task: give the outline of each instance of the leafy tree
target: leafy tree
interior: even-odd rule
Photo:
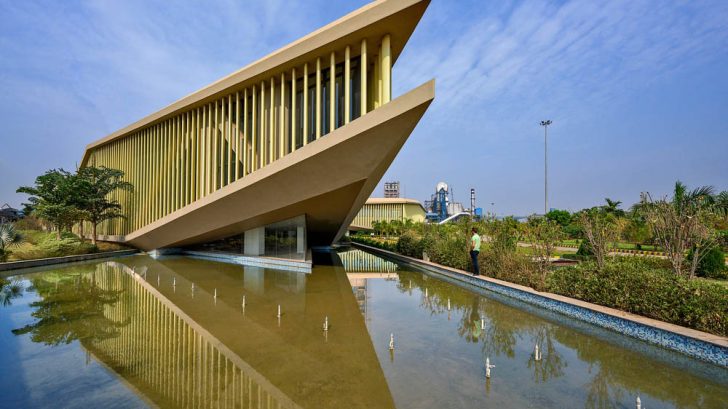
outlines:
[[[620,230],[620,225],[614,212],[608,210],[604,207],[597,207],[585,210],[579,213],[579,223],[583,229],[584,237],[588,242],[596,262],[599,270],[604,267],[605,260],[610,250],[612,243],[618,239]]]
[[[547,220],[552,221],[556,223],[563,228],[570,224],[572,219],[571,215],[568,211],[564,210],[554,209],[550,211],[545,216]]]
[[[32,204],[30,203],[22,203],[22,208],[21,210],[23,214],[23,218],[28,217],[32,214],[34,209]]]
[[[718,246],[714,246],[705,252],[703,257],[698,264],[696,271],[696,276],[718,279],[722,279],[726,278],[725,254]],[[691,250],[687,257],[688,261],[692,261],[695,253]]]
[[[19,245],[23,240],[22,236],[18,233],[16,231],[13,224],[9,223],[0,223],[0,262],[5,262],[10,254],[9,248],[15,246]]]
[[[92,244],[96,245],[97,231],[97,227],[99,223],[108,220],[125,217],[121,211],[121,205],[115,200],[110,199],[111,193],[117,190],[133,191],[133,188],[131,184],[123,180],[124,172],[120,170],[100,166],[102,167],[86,167],[78,170],[79,185],[80,191],[79,208],[83,213],[83,217],[91,223],[92,229]]]
[[[623,234],[624,239],[631,243],[635,243],[639,249],[641,245],[646,243],[652,239],[652,235],[649,227],[644,218],[638,215],[629,218],[624,229]]]
[[[712,187],[708,186],[699,187],[691,191],[681,182],[676,181],[672,197],[669,201],[666,197],[655,201],[649,194],[644,195],[639,209],[644,215],[652,230],[656,240],[666,253],[674,272],[679,275],[686,275],[690,278],[694,277],[699,264],[705,255],[716,243],[719,236],[713,227],[716,220],[726,213],[716,202]],[[693,251],[690,261],[686,257],[689,250]]]
[[[525,234],[532,245],[538,266],[540,275],[540,282],[541,288],[544,288],[550,264],[550,259],[553,255],[557,245],[563,237],[562,229],[556,222],[540,218],[530,220]]]
[[[565,235],[570,238],[577,239],[583,238],[583,231],[581,227],[578,222],[576,214],[572,216],[572,222],[563,228]]]
[[[53,169],[36,178],[34,187],[24,186],[17,189],[18,193],[30,194],[29,201],[35,215],[45,220],[55,227],[59,240],[61,231],[79,220],[82,215],[77,206],[79,192],[78,178],[73,174],[62,169]]]
[[[487,223],[484,230],[488,236],[488,240],[492,251],[498,255],[513,253],[515,253],[517,248],[517,244],[522,235],[519,229],[519,222],[511,217],[507,217],[501,220],[492,220]]]

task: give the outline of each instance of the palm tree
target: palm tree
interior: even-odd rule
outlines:
[[[18,233],[16,231],[13,224],[8,223],[0,223],[0,262],[6,261],[10,253],[9,249],[7,248],[19,245],[23,240],[22,236]]]
[[[714,227],[715,218],[721,214],[722,210],[717,207],[712,186],[702,186],[690,191],[682,182],[676,181],[672,198],[669,202],[666,198],[653,201],[649,193],[643,197],[640,210],[651,227],[657,241],[665,251],[676,274],[686,274],[689,278],[693,277],[700,261],[709,250],[716,244],[717,238]],[[688,250],[692,250],[692,260],[686,260]]]
[[[19,281],[15,280],[10,280],[0,277],[0,305],[7,306],[11,304],[11,299],[19,297],[22,295],[23,287]]]
[[[371,224],[372,230],[373,228],[374,232],[376,235],[380,235],[381,233],[382,227],[381,222],[377,220],[378,221],[373,221]]]
[[[610,213],[615,215],[616,216],[621,217],[625,215],[625,214],[624,210],[620,209],[619,208],[622,203],[621,201],[616,201],[612,200],[609,198],[605,198],[606,205],[601,208],[607,213]]]
[[[681,182],[677,181],[674,188],[672,203],[675,209],[679,213],[684,213],[691,210],[704,209],[715,204],[714,189],[712,186],[702,186],[689,191],[685,185]]]
[[[723,191],[718,194],[714,196],[714,200],[716,208],[720,209],[724,212],[728,212],[728,191]]]

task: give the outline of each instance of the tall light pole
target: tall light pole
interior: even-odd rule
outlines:
[[[544,195],[544,215],[546,215],[548,211],[548,183],[547,146],[547,138],[548,126],[552,124],[551,120],[540,121],[540,125],[544,127],[544,179],[545,190]]]

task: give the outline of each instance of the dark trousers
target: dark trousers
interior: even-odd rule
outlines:
[[[470,253],[471,258],[472,262],[472,271],[474,275],[479,275],[479,271],[478,260],[479,251],[471,250]]]

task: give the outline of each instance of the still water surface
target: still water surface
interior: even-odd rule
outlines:
[[[467,290],[357,250],[315,254],[316,268],[308,275],[173,256],[156,259],[140,256],[54,268],[10,278],[10,284],[21,288],[0,307],[0,393],[0,407],[95,407],[408,408],[633,408],[638,394],[645,408],[728,408],[728,371],[490,293]],[[491,378],[486,381],[484,363],[487,357],[494,366]],[[533,360],[534,344],[540,344],[543,360]],[[395,350],[388,349],[391,333],[395,338]],[[321,329],[327,316],[330,330]]]

